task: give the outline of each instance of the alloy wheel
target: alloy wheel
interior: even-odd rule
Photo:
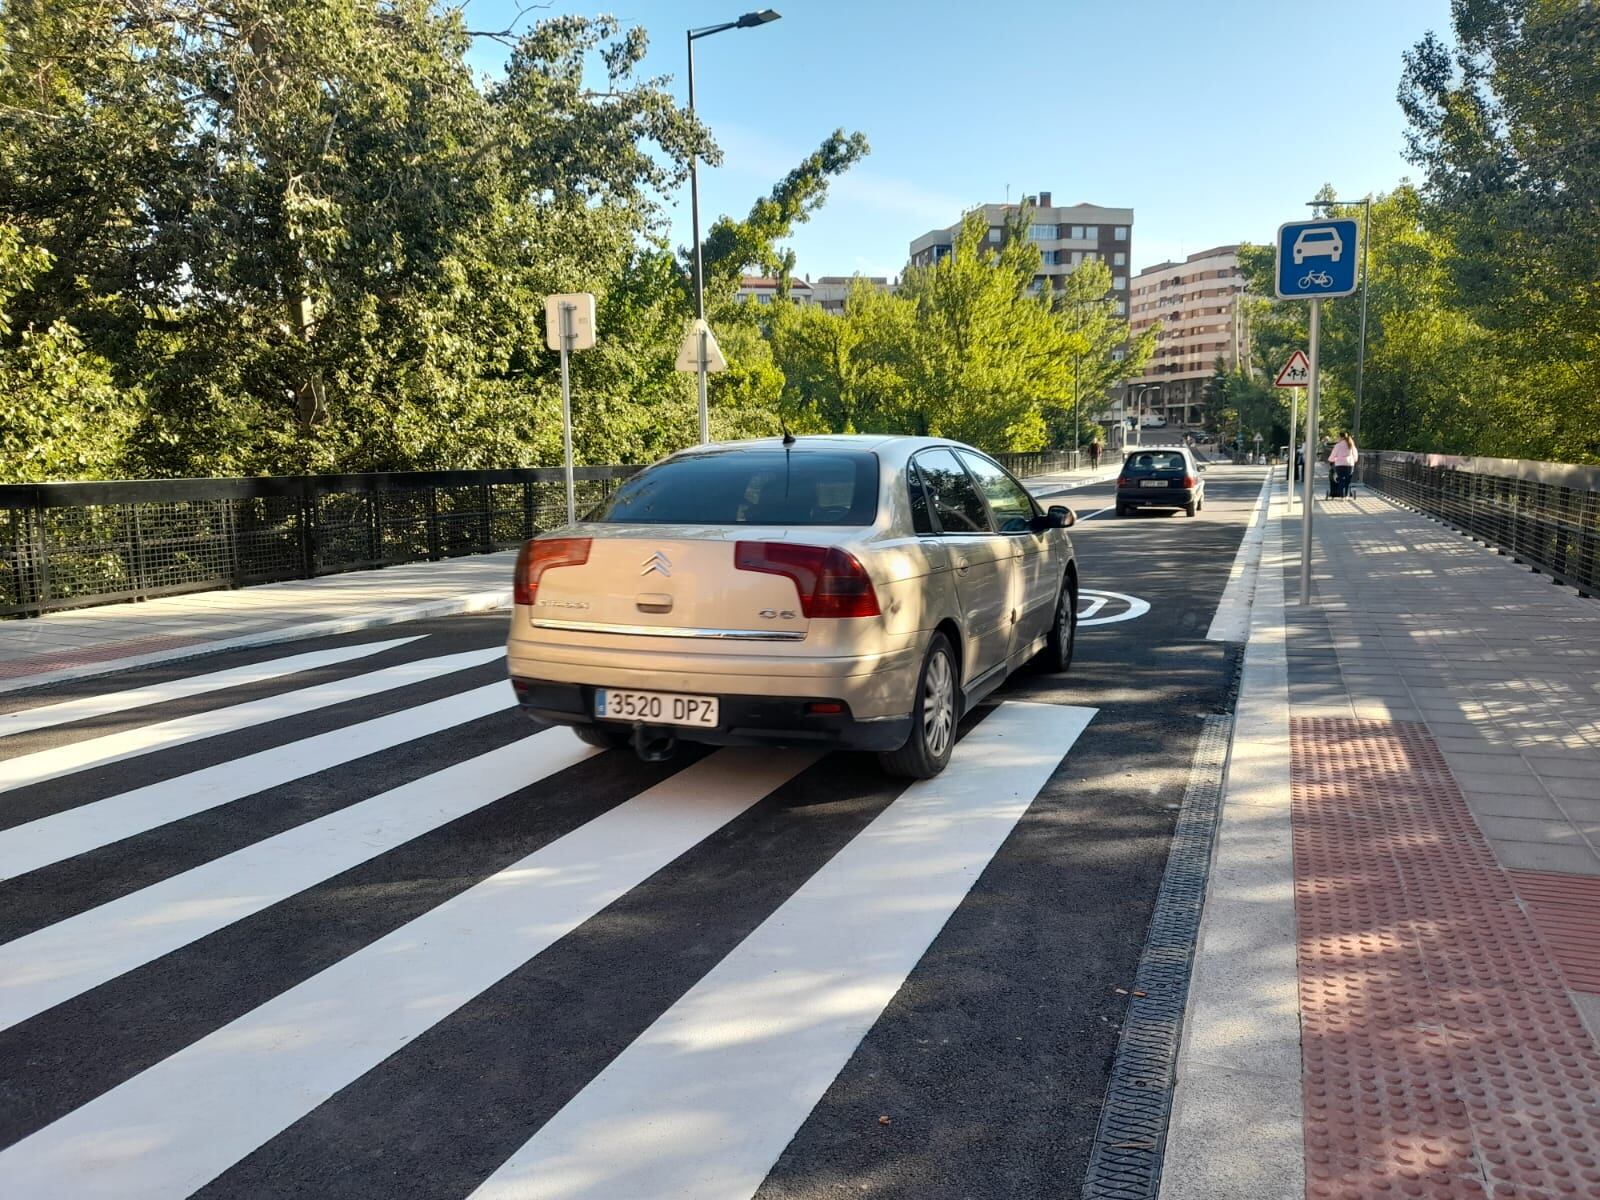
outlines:
[[[945,653],[935,653],[929,661],[924,680],[922,714],[924,739],[928,753],[935,758],[941,758],[948,748],[953,734],[954,722],[954,679],[949,656]]]

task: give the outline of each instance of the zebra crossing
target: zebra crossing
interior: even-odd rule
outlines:
[[[0,1127],[0,1193],[35,1198],[329,1195],[615,1198],[751,1196],[1095,716],[1094,708],[1005,700],[970,728],[943,777],[903,787],[869,774],[846,756],[763,750],[690,751],[679,764],[654,765],[588,748],[564,729],[538,729],[513,710],[499,645],[461,650],[430,635],[359,643],[28,707],[0,716],[0,910]],[[445,1161],[392,1177],[384,1164],[416,1159],[432,1124],[470,1125]],[[653,938],[691,937],[693,978],[653,956]],[[811,808],[835,814],[805,842],[774,817]],[[140,784],[118,778],[137,759]]]

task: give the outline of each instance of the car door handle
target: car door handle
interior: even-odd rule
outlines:
[[[954,560],[954,568],[960,574],[967,574],[970,568],[970,564],[966,558],[959,557]]]

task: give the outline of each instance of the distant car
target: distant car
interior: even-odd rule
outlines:
[[[1190,449],[1184,446],[1140,447],[1127,454],[1116,484],[1115,513],[1119,516],[1129,515],[1137,508],[1183,509],[1191,518],[1204,507],[1203,468],[1196,460]]]
[[[702,446],[679,452],[632,477],[582,521],[528,541],[518,561],[508,653],[511,680],[522,709],[541,720],[573,726],[580,739],[602,747],[631,746],[644,758],[662,758],[681,740],[713,744],[839,747],[876,751],[889,774],[915,778],[932,777],[948,763],[961,715],[1036,655],[1049,671],[1065,671],[1071,662],[1077,619],[1078,573],[1067,529],[1075,520],[1066,506],[1044,510],[1008,471],[973,448],[939,439],[861,435],[774,439]]]
[[[1294,265],[1301,265],[1307,257],[1328,257],[1333,263],[1338,263],[1342,257],[1343,245],[1342,239],[1337,230],[1331,227],[1324,227],[1304,230],[1297,237],[1292,248]]]
[[[1144,415],[1140,420],[1140,428],[1166,428],[1167,422],[1164,417],[1152,414]]]

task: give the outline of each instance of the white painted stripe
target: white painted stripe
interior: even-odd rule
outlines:
[[[262,681],[361,658],[417,640],[426,635],[366,643],[290,656],[148,686],[56,703],[0,714],[0,738],[26,732]]]
[[[537,851],[0,1153],[0,1172],[9,1193],[35,1200],[168,1200],[194,1191],[732,819],[820,757],[766,750],[725,750],[703,760]]]
[[[1275,471],[1268,471],[1230,569],[1230,574],[1205,638],[1211,641],[1244,642],[1249,636],[1251,610],[1253,606],[1266,526],[1265,513],[1275,478]]]
[[[472,1194],[475,1200],[693,1200],[750,1196],[1093,716],[1093,709],[1006,702],[962,741],[943,776],[914,784],[617,1058]]]
[[[490,648],[404,663],[370,673],[68,744],[0,762],[0,792],[250,727],[391,690],[493,661],[505,654],[503,645]]]
[[[562,728],[544,731],[372,797],[0,946],[0,1029],[6,1028],[392,849],[597,753]]]
[[[0,879],[11,878],[265,790],[505,709],[515,704],[510,685],[502,682],[232,760],[48,816],[0,833]]]

